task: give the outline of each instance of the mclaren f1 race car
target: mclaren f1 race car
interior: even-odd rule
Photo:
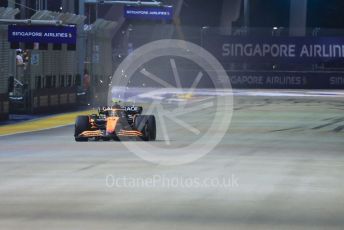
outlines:
[[[116,105],[109,107],[103,107],[98,109],[98,114],[96,114],[85,116],[77,116],[75,123],[75,134],[74,132],[75,141],[80,142],[85,142],[91,139],[98,141],[99,140],[109,141],[110,140],[133,140],[154,141],[156,138],[156,121],[154,115],[142,115],[143,108],[140,106],[122,106]]]

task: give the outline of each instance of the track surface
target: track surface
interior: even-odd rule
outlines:
[[[284,98],[239,96],[235,98],[235,109],[231,127],[223,140],[210,154],[191,164],[171,167],[155,165],[144,161],[124,148],[123,143],[104,142],[75,143],[72,138],[73,126],[0,138],[0,229],[189,229],[344,229],[344,98]],[[106,178],[109,174],[117,177],[150,178],[156,175],[172,178],[214,178],[235,176],[238,180],[238,185],[230,188],[210,187],[167,187],[163,186],[149,187],[106,187]],[[172,146],[177,145],[188,138],[177,132],[176,136],[172,138]],[[200,113],[197,117],[198,122],[206,122],[206,117]],[[153,145],[163,145],[162,141],[158,141]]]

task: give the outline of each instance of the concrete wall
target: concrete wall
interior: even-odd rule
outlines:
[[[10,46],[7,40],[7,26],[0,26],[0,120],[3,120],[8,118],[9,109],[8,94],[8,79],[10,75]]]

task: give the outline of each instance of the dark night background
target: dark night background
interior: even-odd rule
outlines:
[[[54,11],[59,11],[61,6],[62,0],[48,0],[48,2],[49,10]],[[36,9],[36,0],[25,0],[26,4],[25,5],[30,8]],[[7,1],[5,0],[0,0],[0,6],[5,7],[7,6]],[[22,1],[18,0],[12,0],[10,1],[14,1],[19,4]],[[29,13],[28,11],[29,14],[35,13],[33,11],[28,9]],[[18,5],[17,7],[19,7]]]
[[[250,0],[250,26],[255,27],[271,27],[275,26],[282,27],[288,27],[289,23],[289,16],[290,0]],[[308,27],[342,28],[344,28],[344,0],[308,0],[308,10],[307,23]],[[206,25],[213,26],[219,25],[221,8],[223,0],[185,0],[182,15],[183,19],[182,23],[189,25],[202,26]],[[241,16],[234,26],[243,26],[243,6]]]

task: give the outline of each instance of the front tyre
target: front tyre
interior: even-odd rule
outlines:
[[[80,142],[87,142],[89,138],[83,137],[78,136],[85,131],[88,131],[90,128],[89,117],[87,116],[79,116],[76,118],[75,125],[75,131],[74,133],[75,141]]]
[[[134,124],[134,128],[141,132],[143,134],[142,139],[142,140],[147,141],[152,141],[156,140],[156,121],[154,116],[152,115],[138,115],[135,117]]]

